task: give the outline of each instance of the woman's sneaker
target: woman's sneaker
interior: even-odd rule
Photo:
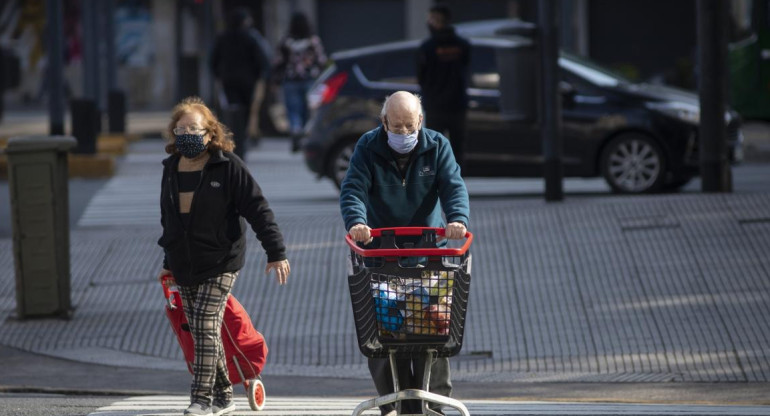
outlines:
[[[214,416],[220,416],[229,413],[233,412],[236,408],[234,402],[231,398],[230,400],[215,400],[211,408],[212,414]]]
[[[212,410],[209,406],[198,403],[193,403],[185,410],[184,415],[205,416],[212,416]]]

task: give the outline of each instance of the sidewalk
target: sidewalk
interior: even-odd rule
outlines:
[[[577,400],[626,402],[770,404],[770,257],[770,193],[719,195],[690,194],[637,197],[610,196],[570,197],[558,204],[546,204],[542,200],[479,194],[474,187],[484,181],[470,181],[474,262],[470,306],[463,352],[452,361],[456,395],[460,399]],[[115,176],[95,195],[71,233],[72,300],[76,308],[73,319],[16,321],[11,239],[0,239],[0,343],[1,391],[23,388],[125,394],[167,393],[184,394],[189,380],[178,347],[165,319],[159,285],[154,279],[160,263],[157,200],[163,144],[155,139],[132,144],[129,154],[121,159]],[[247,162],[265,191],[286,239],[293,272],[289,285],[280,287],[262,276],[265,258],[251,236],[247,263],[234,291],[272,348],[264,375],[271,395],[286,397],[297,395],[373,397],[364,359],[356,346],[345,277],[345,248],[336,192],[328,182],[316,182],[298,155],[289,153],[285,141],[267,141],[247,154]]]

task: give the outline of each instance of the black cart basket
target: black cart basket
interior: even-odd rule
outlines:
[[[402,227],[394,228],[372,229],[371,236],[379,239],[379,248],[362,248],[347,235],[346,240],[351,250],[348,280],[359,347],[363,355],[370,358],[390,358],[392,365],[395,358],[416,358],[427,355],[434,357],[449,357],[458,354],[462,346],[471,275],[471,256],[469,250],[474,235],[466,233],[464,245],[459,248],[441,248],[436,244],[444,234],[444,228]],[[361,404],[354,415],[368,408],[407,399],[420,399],[448,405],[467,411],[458,401],[428,392],[429,366],[424,381],[425,390],[399,391],[393,367],[396,392]]]

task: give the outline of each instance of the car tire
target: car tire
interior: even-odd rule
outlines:
[[[327,165],[327,176],[332,179],[338,189],[340,189],[342,181],[344,178],[350,163],[350,159],[352,156],[356,141],[357,140],[345,140],[335,147],[329,154]]]
[[[602,175],[613,191],[619,193],[635,194],[656,192],[660,191],[664,183],[666,174],[666,158],[659,145],[649,136],[639,133],[627,133],[614,138],[605,146],[600,159]]]

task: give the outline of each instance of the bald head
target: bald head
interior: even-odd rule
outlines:
[[[381,113],[382,122],[389,131],[403,134],[410,133],[420,128],[423,117],[421,105],[419,96],[406,91],[399,91],[386,98]]]

